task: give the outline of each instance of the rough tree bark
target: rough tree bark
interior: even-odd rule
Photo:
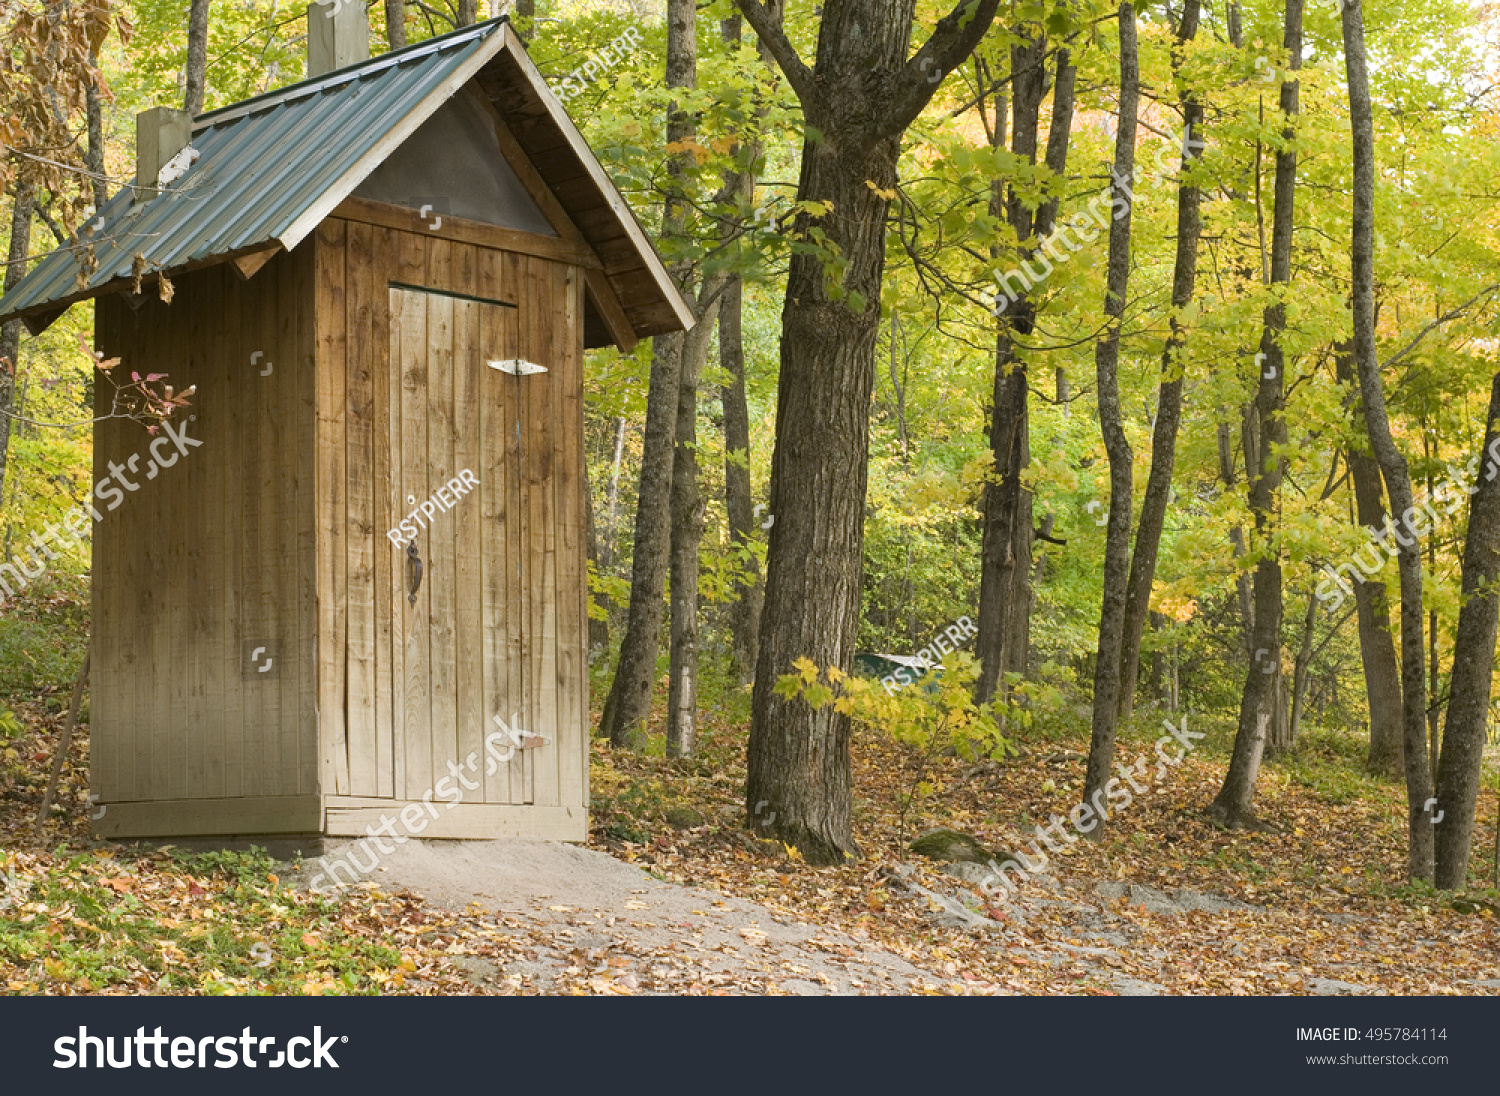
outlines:
[[[967,57],[992,23],[999,0],[965,0],[938,22],[931,36],[908,61],[916,0],[829,0],[822,8],[815,66],[809,70],[759,0],[734,0],[797,94],[807,126],[797,199],[833,203],[818,224],[841,257],[837,296],[831,296],[824,260],[809,250],[791,256],[782,321],[778,409],[770,485],[771,535],[747,768],[746,813],[759,832],[795,846],[810,865],[836,864],[859,852],[851,830],[852,792],[848,716],[776,695],[775,685],[799,657],[851,672],[858,621],[868,460],[869,412],[874,382],[880,289],[885,255],[885,221],[904,132],[925,106],[946,74]],[[806,233],[813,219],[800,211],[793,230]]]
[[[616,672],[601,715],[600,734],[608,736],[612,746],[635,749],[644,747],[660,636],[663,590],[667,573],[671,525],[671,491],[685,335],[677,332],[653,338],[653,353],[636,518],[630,602]],[[695,10],[693,0],[669,0],[666,81],[670,88],[693,88],[696,76]],[[665,201],[662,236],[680,235],[684,230],[686,206],[682,197],[683,153],[667,161],[671,189]],[[694,133],[693,119],[674,101],[668,105],[667,142],[681,143]],[[687,276],[680,263],[673,272],[680,284]]]
[[[204,104],[210,0],[191,0],[188,16],[188,38],[184,81],[185,89],[184,109],[191,115],[202,113]]]
[[[1362,0],[1345,0],[1342,19],[1353,153],[1353,197],[1351,267],[1354,356],[1368,436],[1386,483],[1393,511],[1404,519],[1414,504],[1408,464],[1392,438],[1376,351],[1374,316],[1374,187],[1375,171],[1373,121],[1363,30]],[[1425,725],[1423,594],[1419,538],[1404,539],[1396,532],[1401,595],[1400,624],[1402,657],[1403,741],[1408,813],[1408,879],[1432,882],[1434,869],[1434,837],[1428,803],[1432,789]]]
[[[1153,428],[1152,453],[1127,584],[1119,698],[1120,721],[1127,720],[1132,711],[1139,666],[1141,642],[1149,610],[1150,597],[1171,490],[1182,405],[1183,379],[1182,355],[1187,333],[1179,318],[1194,298],[1199,238],[1201,233],[1200,190],[1185,179],[1198,156],[1195,150],[1204,111],[1185,85],[1178,100],[1183,118],[1182,166],[1177,195],[1177,230],[1168,336],[1163,350],[1157,412]],[[1173,51],[1174,74],[1181,68],[1183,47],[1196,37],[1201,9],[1200,0],[1185,0]]]
[[[1106,328],[1095,346],[1097,398],[1101,430],[1109,464],[1110,496],[1107,518],[1102,600],[1095,664],[1091,743],[1086,772],[1084,802],[1105,794],[1113,761],[1119,706],[1120,668],[1129,562],[1132,497],[1132,449],[1124,432],[1118,382],[1119,342],[1129,280],[1132,205],[1128,191],[1134,172],[1139,83],[1136,17],[1133,4],[1126,0],[1119,7],[1120,86],[1117,129],[1110,191],[1117,206],[1110,228],[1104,309]],[[1086,836],[1101,841],[1108,824],[1103,816]]]
[[[1462,565],[1462,600],[1455,638],[1449,702],[1435,796],[1443,813],[1436,826],[1435,884],[1442,889],[1462,889],[1466,884],[1487,725],[1500,604],[1494,583],[1500,574],[1500,478],[1496,478],[1496,466],[1487,455],[1484,474],[1478,477],[1471,504]],[[1500,440],[1500,374],[1493,379],[1481,454],[1490,454],[1490,446]]]
[[[473,25],[477,20],[477,0],[458,0],[457,7],[456,26],[461,27]]]
[[[1365,767],[1371,772],[1398,777],[1403,771],[1401,682],[1384,581],[1353,582],[1362,667],[1370,716],[1369,750]],[[1357,524],[1374,533],[1383,528],[1385,521],[1380,469],[1374,458],[1350,445],[1346,454],[1354,490]],[[1357,405],[1357,379],[1354,368],[1352,343],[1342,342],[1335,346],[1336,377],[1339,383],[1350,385],[1350,405]],[[1358,412],[1360,432],[1364,433],[1362,412]]]

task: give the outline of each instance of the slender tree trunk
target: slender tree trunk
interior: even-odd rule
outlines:
[[[1314,593],[1310,593],[1302,628],[1301,639],[1294,665],[1288,732],[1288,739],[1283,748],[1294,748],[1300,732],[1310,674],[1310,666],[1314,655],[1313,642],[1319,601]]]
[[[457,27],[472,26],[477,20],[477,0],[457,0]]]
[[[760,617],[764,588],[758,565],[749,553],[758,525],[754,518],[753,497],[749,467],[750,451],[749,413],[746,396],[744,352],[741,322],[743,283],[736,273],[724,290],[719,317],[720,365],[727,379],[721,391],[724,412],[726,505],[730,540],[735,549],[744,553],[753,572],[736,582],[730,620],[735,659],[742,684],[753,681],[758,645]]]
[[[608,539],[602,547],[601,554],[607,568],[612,568],[615,560],[618,531],[617,518],[620,480],[627,423],[625,417],[621,415],[616,421],[614,448],[610,479],[607,491],[606,512],[606,535]]]
[[[1351,258],[1354,354],[1368,436],[1386,482],[1393,513],[1405,516],[1414,504],[1408,465],[1392,438],[1376,350],[1374,322],[1374,191],[1375,169],[1373,123],[1363,30],[1362,0],[1345,0],[1342,17],[1353,153],[1353,202]],[[1409,846],[1408,878],[1432,882],[1434,870],[1434,837],[1429,804],[1432,788],[1426,737],[1421,555],[1418,537],[1404,539],[1397,531],[1401,600],[1401,625],[1404,763],[1407,789]]]
[[[90,79],[86,87],[86,119],[88,138],[88,145],[84,155],[85,165],[92,174],[90,182],[96,212],[109,200],[109,190],[105,167],[105,151],[103,131],[103,110],[97,82]],[[90,62],[97,65],[97,59],[91,55]]]
[[[916,0],[827,0],[822,9],[815,67],[809,70],[757,0],[736,0],[736,5],[771,51],[799,98],[809,132],[802,151],[798,201],[831,201],[833,214],[817,222],[845,263],[834,295],[821,256],[802,250],[791,257],[783,312],[777,418],[770,484],[771,535],[747,764],[746,814],[763,833],[795,846],[811,865],[836,864],[859,852],[851,828],[852,791],[848,716],[776,694],[775,686],[797,658],[851,672],[858,624],[868,463],[869,411],[874,382],[889,193],[896,185],[902,134],[929,101],[944,75],[967,56],[992,23],[998,0],[970,2],[943,17],[919,52],[908,60]],[[793,230],[804,235],[814,226],[804,207],[798,214]]]
[[[0,326],[0,497],[2,497],[8,463],[8,453],[15,396],[15,375],[17,371],[22,321],[12,320]],[[6,268],[3,279],[3,290],[6,294],[25,276],[27,265],[24,261],[29,251],[35,193],[34,183],[20,176],[12,188],[13,200]]]
[[[405,16],[405,0],[384,0],[384,7],[389,47],[392,51],[404,48],[407,44],[404,22]]]
[[[1384,582],[1378,579],[1367,582],[1356,579],[1353,584],[1363,673],[1370,719],[1370,740],[1366,766],[1369,771],[1395,777],[1403,772],[1401,681]],[[1380,468],[1373,458],[1351,445],[1346,454],[1354,489],[1357,523],[1374,535],[1385,526]],[[1345,341],[1334,346],[1337,381],[1351,386],[1349,399],[1352,407],[1358,399],[1352,343]],[[1361,430],[1364,434],[1362,412],[1357,411]]]
[[[191,0],[188,16],[188,36],[185,75],[185,110],[193,116],[202,113],[204,104],[210,0]]]
[[[1013,336],[1031,333],[1035,304],[1025,291],[1001,310],[997,307],[995,364],[990,432],[993,479],[984,487],[980,595],[976,649],[981,661],[975,696],[981,703],[993,699],[1005,673],[1026,674],[1032,600],[1033,498],[1023,479],[1030,461],[1029,426],[1029,373]],[[1036,161],[1041,103],[1046,91],[1046,35],[1039,27],[1011,48],[1011,152],[1031,164]],[[1058,201],[1045,202],[1033,215],[1016,192],[997,180],[991,186],[990,215],[1007,220],[1018,241],[1036,240],[1026,257],[1035,263],[1055,226]],[[1050,176],[1065,175],[1074,105],[1076,70],[1067,49],[1058,50],[1052,117],[1044,159]],[[1007,95],[998,91],[994,99],[995,123],[989,134],[992,147],[1004,148]],[[1008,263],[1009,255],[992,247],[991,257]]]
[[[719,362],[726,379],[721,389],[725,440],[725,493],[729,535],[732,548],[741,554],[746,573],[736,579],[729,617],[734,655],[741,684],[753,682],[758,652],[760,620],[764,595],[763,577],[750,548],[757,535],[750,470],[750,432],[742,322],[743,281],[738,273],[732,273],[724,288],[719,309]],[[730,201],[743,210],[753,203],[756,176],[749,171],[726,174],[724,189]],[[742,20],[737,14],[721,21],[721,36],[726,43],[737,44],[742,37]],[[743,162],[754,163],[760,159],[761,143],[757,138],[741,151]],[[775,0],[766,6],[771,21],[779,27],[783,16],[782,0]],[[763,43],[758,43],[762,61],[775,66]],[[757,123],[766,116],[765,106],[756,112]],[[737,228],[727,225],[725,235],[732,236]]]
[[[1442,889],[1462,889],[1466,885],[1487,725],[1500,604],[1494,583],[1500,575],[1500,479],[1496,479],[1497,463],[1487,457],[1484,475],[1477,478],[1471,504],[1462,565],[1462,600],[1455,638],[1450,697],[1435,795],[1443,815],[1436,825],[1435,882]],[[1500,374],[1493,379],[1482,452],[1487,455],[1500,439]]]
[[[1156,420],[1153,426],[1152,455],[1127,585],[1119,699],[1121,721],[1130,718],[1139,666],[1140,648],[1171,490],[1182,405],[1184,347],[1187,331],[1178,318],[1194,298],[1198,247],[1201,228],[1199,187],[1188,184],[1186,176],[1197,157],[1194,142],[1198,137],[1203,111],[1191,92],[1184,90],[1180,99],[1183,122],[1182,168],[1177,191],[1177,231],[1168,337],[1163,351]],[[1200,0],[1185,0],[1173,55],[1174,73],[1182,66],[1182,48],[1196,37],[1200,14]]]
[[[523,43],[529,44],[534,31],[535,7],[535,0],[517,0],[513,15],[517,23],[517,33],[522,39]]]
[[[704,524],[704,504],[698,485],[697,440],[697,414],[699,379],[710,348],[719,294],[727,275],[718,274],[706,277],[698,305],[699,319],[684,341],[673,470],[670,598],[671,644],[666,752],[669,757],[694,757],[696,747],[698,652],[699,554]]]
[[[660,637],[661,605],[671,541],[671,502],[679,396],[686,336],[681,332],[655,337],[637,511],[630,605],[616,673],[602,712],[600,730],[617,747],[636,749],[644,747]],[[696,14],[692,0],[669,0],[668,17],[667,86],[692,89],[696,82]],[[684,232],[685,204],[681,196],[686,171],[682,153],[667,162],[672,185],[663,216],[663,238]],[[668,107],[667,142],[680,144],[694,133],[694,121],[674,100]],[[681,265],[674,273],[681,281],[687,274]]]
[[[1125,597],[1129,567],[1133,452],[1124,431],[1118,381],[1119,344],[1129,278],[1132,204],[1127,187],[1134,174],[1139,82],[1136,16],[1133,4],[1127,0],[1119,5],[1120,91],[1111,189],[1118,207],[1110,227],[1105,303],[1105,333],[1095,346],[1098,411],[1110,472],[1110,497],[1107,517],[1102,600],[1095,667],[1091,743],[1084,790],[1085,803],[1104,798],[1113,762],[1119,705],[1122,642],[1125,619]],[[1093,840],[1101,840],[1109,823],[1103,816],[1087,836]]]
[[[595,574],[601,574],[599,546],[594,515],[594,501],[586,465],[583,480],[585,505],[586,537],[588,560]],[[596,618],[591,611],[588,618],[588,641],[591,660],[594,655],[607,649],[609,640],[609,622],[607,616],[602,619]],[[588,603],[592,609],[596,603],[596,595],[590,590]],[[608,603],[598,600],[598,607],[608,612]]]
[[[1279,298],[1264,310],[1260,353],[1256,356],[1258,448],[1253,464],[1247,447],[1248,498],[1260,553],[1253,577],[1252,657],[1247,669],[1234,748],[1222,790],[1208,809],[1209,818],[1228,828],[1256,828],[1259,824],[1253,812],[1254,792],[1270,725],[1285,712],[1279,682],[1283,604],[1280,553],[1276,540],[1275,504],[1286,462],[1278,450],[1285,445],[1284,396],[1285,356],[1280,342],[1286,326],[1285,302]],[[1284,119],[1282,148],[1276,153],[1270,279],[1273,288],[1290,284],[1297,161],[1294,143],[1299,106],[1299,81],[1290,78],[1281,84],[1280,109]],[[1286,0],[1284,42],[1292,74],[1301,69],[1303,0]]]

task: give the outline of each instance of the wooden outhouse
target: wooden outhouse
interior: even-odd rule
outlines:
[[[97,351],[122,360],[116,374],[160,374],[192,400],[157,438],[129,419],[106,418],[95,425],[92,569],[91,780],[98,836],[167,839],[359,835],[393,817],[420,820],[423,837],[486,838],[524,834],[579,841],[587,836],[588,758],[582,352],[691,326],[692,316],[643,231],[503,18],[370,59],[363,4],[310,10],[310,80],[196,117],[158,109],[138,119],[138,180],[106,204],[82,245],[50,254],[0,304],[0,319],[21,316],[36,333],[78,299],[95,299]],[[100,382],[95,412],[108,415],[112,389]]]

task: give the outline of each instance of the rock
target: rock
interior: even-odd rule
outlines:
[[[666,809],[664,813],[667,823],[677,829],[689,829],[703,825],[705,821],[704,816],[694,808],[682,806],[673,806]]]
[[[1140,980],[1126,975],[1116,973],[1111,976],[1111,980],[1118,993],[1122,996],[1160,996],[1166,993],[1165,986]]]
[[[1384,995],[1383,991],[1370,987],[1336,979],[1311,977],[1306,979],[1307,989],[1314,995],[1324,996],[1345,995]]]
[[[938,828],[924,833],[911,842],[909,848],[914,852],[932,859],[942,861],[965,861],[985,865],[993,856],[975,838],[951,829]]]
[[[999,927],[996,922],[975,912],[957,901],[914,882],[908,881],[906,885],[926,899],[927,912],[938,924],[967,931],[994,930]]]
[[[1173,915],[1191,911],[1221,912],[1233,910],[1257,911],[1261,908],[1235,900],[1200,893],[1184,888],[1177,889],[1175,897],[1148,885],[1106,881],[1096,885],[1095,893],[1109,900],[1125,899],[1131,906],[1143,906],[1150,912],[1162,915]]]
[[[969,861],[956,861],[944,865],[941,870],[944,874],[967,883],[975,885],[989,884],[998,887],[999,882],[995,872],[986,865]]]

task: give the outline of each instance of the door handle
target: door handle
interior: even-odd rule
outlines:
[[[408,600],[410,605],[415,605],[418,590],[420,586],[423,573],[423,565],[418,553],[417,543],[415,538],[407,545],[406,552],[410,566],[408,570],[412,572],[411,585]]]

